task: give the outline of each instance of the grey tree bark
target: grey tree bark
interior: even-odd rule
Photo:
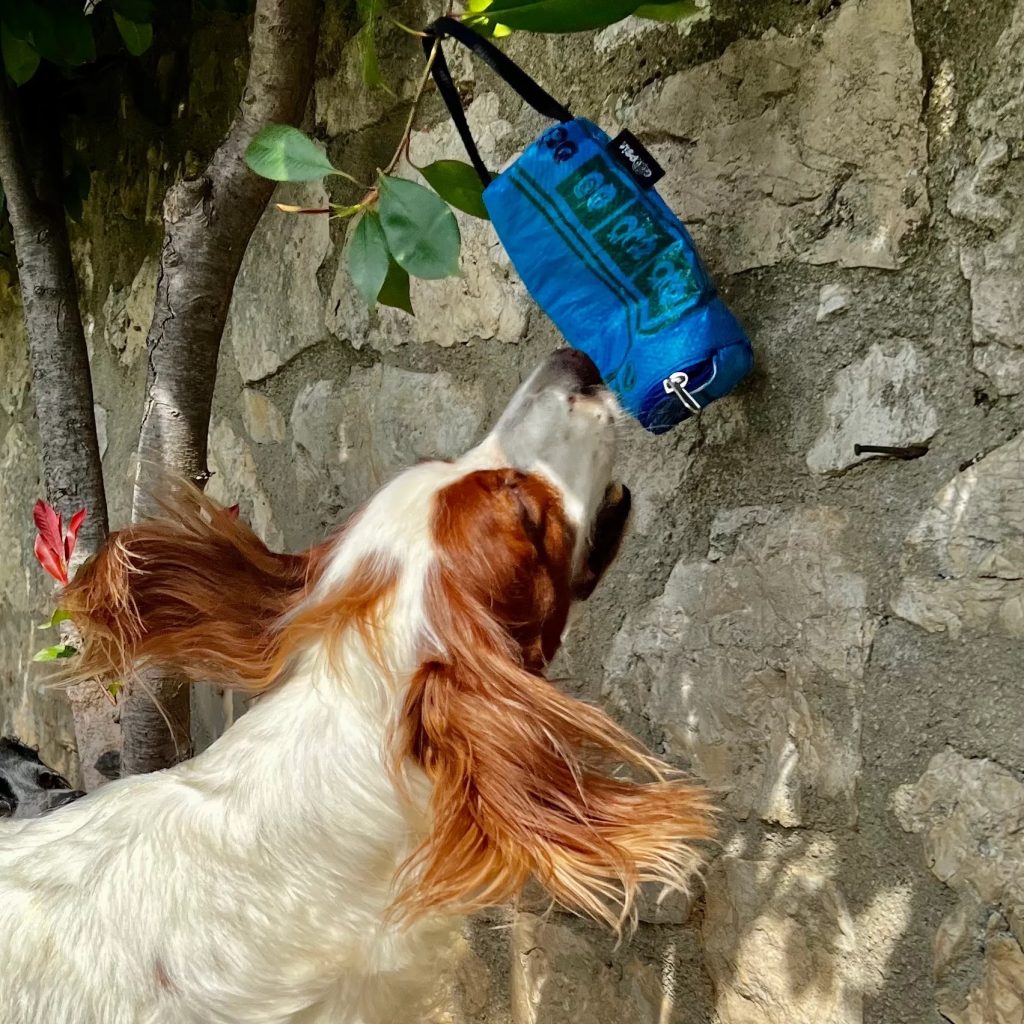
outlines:
[[[5,80],[0,81],[0,181],[5,189],[14,239],[32,370],[32,393],[39,426],[43,478],[48,500],[66,519],[83,506],[89,511],[78,538],[75,563],[95,552],[107,533],[107,508],[95,422],[91,376],[61,192],[62,169],[61,144],[50,75],[44,67],[30,83],[15,91]],[[120,748],[119,730],[113,710],[99,686],[86,683],[70,689],[83,786],[89,791],[104,780],[95,766],[101,755]]]
[[[247,82],[235,119],[204,171],[197,178],[181,181],[171,188],[164,202],[165,230],[154,313],[147,339],[149,362],[147,393],[139,444],[140,470],[134,496],[133,517],[136,521],[154,512],[146,483],[150,465],[204,485],[207,478],[207,439],[220,343],[234,284],[248,241],[273,191],[273,184],[249,172],[242,157],[254,133],[269,122],[296,124],[302,118],[311,85],[320,16],[320,0],[256,0]],[[190,751],[189,687],[182,679],[151,673],[128,695],[122,713],[123,746],[122,767],[125,774],[153,771],[183,759]]]

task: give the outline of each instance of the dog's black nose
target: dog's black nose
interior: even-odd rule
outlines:
[[[585,352],[567,347],[551,354],[543,365],[537,380],[538,389],[553,386],[563,387],[571,393],[583,393],[593,391],[602,385],[602,379],[596,364]]]

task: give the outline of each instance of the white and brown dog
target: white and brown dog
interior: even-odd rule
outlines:
[[[68,587],[62,600],[85,636],[78,672],[84,677],[125,677],[133,665],[157,663],[259,696],[252,710],[203,754],[166,772],[118,781],[37,821],[0,822],[0,1021],[9,1024],[390,1024],[422,1020],[421,1005],[436,985],[438,953],[462,914],[508,901],[533,877],[561,904],[617,925],[627,919],[641,880],[684,886],[699,857],[693,844],[711,834],[705,792],[672,776],[601,711],[563,695],[540,674],[559,646],[572,600],[587,597],[617,548],[628,510],[628,493],[612,482],[615,406],[587,357],[565,351],[550,358],[521,387],[489,437],[457,461],[421,463],[390,482],[328,542],[296,557],[271,553],[246,527],[195,492],[179,491],[164,517],[117,532]]]

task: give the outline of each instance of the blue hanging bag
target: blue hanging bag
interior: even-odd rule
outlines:
[[[735,388],[753,367],[752,347],[740,324],[719,297],[686,229],[652,187],[664,174],[654,159],[628,131],[612,139],[589,120],[574,117],[499,49],[464,23],[443,17],[429,27],[423,43],[427,58],[438,44],[431,72],[474,166],[485,185],[483,199],[498,236],[530,294],[572,345],[590,355],[626,410],[651,432],[662,434]],[[546,131],[507,169],[493,177],[480,157],[439,41],[449,35],[478,55],[534,109],[559,123]]]

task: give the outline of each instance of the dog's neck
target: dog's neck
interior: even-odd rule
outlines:
[[[204,753],[175,770],[182,783],[198,791],[202,801],[221,806],[225,842],[264,847],[268,852],[267,871],[286,870],[281,884],[295,884],[297,875],[306,873],[312,886],[320,886],[324,899],[351,900],[351,893],[360,893],[360,909],[378,923],[394,897],[397,870],[424,837],[428,824],[429,785],[415,766],[393,764],[396,707],[395,682],[358,648],[334,664],[320,654],[309,657],[290,678],[264,697]]]

